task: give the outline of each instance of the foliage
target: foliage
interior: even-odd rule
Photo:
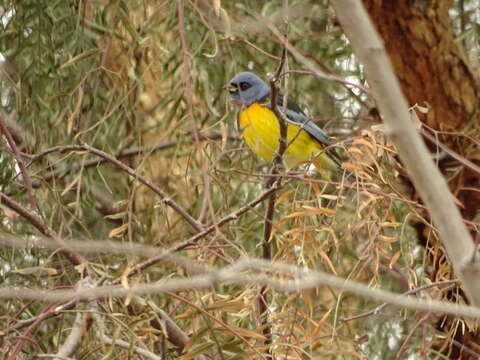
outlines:
[[[180,207],[207,227],[260,196],[270,165],[254,158],[240,139],[235,127],[236,109],[230,105],[223,87],[235,73],[249,69],[264,77],[276,71],[283,44],[267,27],[267,22],[284,31],[281,1],[183,1],[184,25],[175,1],[108,0],[96,1],[4,1],[0,3],[2,30],[0,52],[6,58],[1,71],[2,116],[8,123],[28,170],[44,224],[65,239],[98,240],[110,238],[121,244],[145,244],[168,250],[198,232],[152,190],[108,161],[99,162],[91,152],[66,147],[85,143],[115,156],[167,193]],[[427,224],[424,209],[404,183],[406,174],[371,112],[373,100],[359,88],[305,74],[306,66],[289,55],[287,68],[291,71],[282,89],[340,142],[347,158],[345,166],[355,172],[357,179],[333,184],[305,172],[286,177],[276,199],[272,243],[274,260],[335,274],[376,287],[402,293],[431,282],[426,256],[411,222],[416,219]],[[55,354],[68,337],[78,312],[95,313],[84,323],[84,336],[75,356],[79,359],[132,358],[139,347],[170,360],[179,356],[159,312],[148,301],[167,313],[190,338],[180,358],[188,359],[203,355],[224,359],[259,358],[267,353],[258,312],[259,285],[224,285],[209,289],[157,294],[136,299],[104,298],[93,306],[77,304],[35,324],[25,322],[50,311],[49,303],[12,299],[0,303],[2,350],[12,356],[18,346],[26,355]],[[433,357],[437,350],[429,343],[443,335],[434,327],[434,314],[428,322],[421,322],[425,314],[389,308],[362,318],[353,318],[378,306],[377,302],[323,286],[300,294],[268,291],[269,326],[273,333],[273,352],[280,358],[385,358],[402,350],[406,356],[423,353]],[[288,5],[288,42],[328,74],[334,74],[360,86],[366,85],[361,71],[327,1],[291,0]],[[49,289],[74,288],[85,274],[56,251],[34,246],[39,234],[30,221],[5,206],[0,210],[1,232],[32,240],[31,248],[0,248],[0,274],[4,285]],[[192,264],[223,267],[245,256],[262,257],[265,204],[261,203],[180,253]],[[165,260],[129,278],[133,267],[145,260],[133,255],[86,255],[96,276],[108,284],[119,280],[124,286],[192,275],[195,269]],[[15,158],[4,141],[0,158],[0,190],[34,212]],[[454,11],[451,17],[468,16],[459,28],[459,38],[472,45],[479,43],[475,25],[469,28],[468,13]],[[451,270],[446,262],[433,281],[449,280]],[[423,297],[442,299],[443,287],[422,292]],[[104,336],[130,344],[126,347],[110,345]],[[466,326],[460,318],[457,326]]]

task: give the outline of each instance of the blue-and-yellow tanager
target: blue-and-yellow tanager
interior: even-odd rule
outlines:
[[[278,150],[280,131],[279,121],[271,107],[271,88],[261,78],[250,72],[240,72],[228,83],[228,90],[234,102],[242,107],[238,116],[238,127],[242,137],[253,152],[267,161],[271,161]],[[323,130],[308,118],[306,114],[294,103],[288,100],[284,110],[283,101],[283,96],[279,95],[276,108],[284,114],[287,121],[287,139],[288,148],[284,151],[283,159],[289,168],[310,162],[314,164],[322,177],[330,179],[340,166],[340,161],[334,149],[328,148],[331,144],[329,138]]]

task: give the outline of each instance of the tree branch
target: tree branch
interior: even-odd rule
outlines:
[[[87,321],[90,314],[87,313],[77,312],[72,328],[68,336],[56,354],[53,360],[61,360],[67,357],[74,355],[76,351],[81,344],[84,335],[87,329]]]
[[[175,323],[167,313],[160,308],[152,301],[147,301],[148,306],[150,306],[155,312],[159,317],[161,321],[165,323],[166,333],[165,335],[169,342],[170,342],[178,348],[178,353],[181,354],[184,350],[187,344],[190,339],[186,333]]]
[[[16,144],[6,124],[2,115],[0,113],[0,129],[3,133],[12,152],[20,170],[22,177],[28,196],[32,209],[36,209],[41,216],[42,213],[40,208],[39,208],[37,200],[33,192],[32,182]]]
[[[373,90],[374,95],[388,131],[396,145],[401,159],[411,175],[411,179],[428,208],[432,219],[438,230],[439,236],[446,249],[453,267],[461,282],[469,300],[476,305],[480,305],[480,283],[478,279],[480,268],[478,264],[471,261],[473,255],[475,251],[473,241],[462,221],[460,213],[456,207],[446,182],[442,175],[435,166],[427,149],[411,122],[407,103],[396,78],[382,42],[361,2],[357,0],[335,0],[333,3],[339,20],[354,49],[356,54],[364,66],[367,79]]]
[[[232,265],[221,269],[211,268],[209,272],[187,278],[176,278],[165,280],[150,284],[137,284],[127,288],[122,285],[112,286],[106,286],[77,290],[51,290],[10,287],[0,287],[0,299],[9,299],[14,298],[36,300],[49,302],[73,300],[82,301],[90,301],[101,298],[116,297],[124,298],[136,295],[156,295],[168,292],[174,292],[209,289],[220,284],[235,284],[240,286],[253,285],[263,285],[282,292],[297,293],[325,286],[351,293],[380,302],[384,302],[402,309],[448,314],[456,316],[463,316],[480,319],[480,309],[476,307],[440,301],[419,299],[388,291],[369,287],[361,283],[319,271],[311,271],[291,265],[266,261],[262,259],[243,259]]]
[[[192,217],[165,192],[157,186],[134,170],[117,159],[113,156],[103,151],[86,144],[81,144],[79,145],[72,145],[65,149],[65,151],[87,151],[100,157],[113,164],[149,188],[155,193],[161,197],[163,202],[174,210],[188,223],[198,232],[205,230],[202,224],[198,222]]]
[[[278,109],[278,89],[277,82],[287,61],[287,53],[285,47],[283,47],[279,65],[275,74],[270,80],[271,95],[270,102],[270,106],[279,122],[279,129],[278,148],[273,159],[270,174],[264,187],[268,190],[281,183],[282,177],[278,176],[282,163],[283,156],[287,148],[287,122],[283,115]],[[271,322],[269,321],[267,292],[268,292],[267,286],[263,286],[260,290],[258,301],[260,320],[260,325],[263,329],[262,331],[265,338],[264,344],[267,348],[268,358],[272,359],[272,335]],[[271,235],[273,227],[273,220],[275,212],[276,192],[273,192],[268,201],[265,216],[262,250],[263,250],[262,258],[268,261],[272,259]],[[286,14],[288,7],[288,0],[284,0],[283,7],[283,12]],[[285,105],[287,100],[285,97],[283,100]]]
[[[25,219],[33,226],[43,235],[49,238],[53,239],[63,247],[66,243],[52,230],[47,227],[39,216],[26,209],[21,205],[9,197],[4,194],[0,192],[0,205],[2,204],[6,206],[16,213],[21,216]],[[72,252],[68,250],[61,250],[61,251],[73,265],[78,265],[83,263],[87,264],[88,262],[84,257],[76,253]],[[88,267],[86,270],[89,271]]]
[[[240,216],[252,209],[260,203],[274,194],[281,186],[281,184],[276,184],[276,185],[268,189],[261,194],[254,200],[246,204],[234,212],[219,220],[216,224],[212,225],[201,232],[193,236],[189,239],[160,254],[145,261],[135,266],[129,274],[129,276],[134,276],[147,268],[154,265],[174,253],[182,250],[196,243],[220,227],[227,223],[237,219]]]

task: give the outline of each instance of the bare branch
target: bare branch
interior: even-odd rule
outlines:
[[[131,349],[138,354],[141,355],[146,358],[152,360],[162,360],[162,357],[159,356],[154,354],[150,351],[137,346],[131,344],[123,340],[119,339],[113,339],[104,334],[102,334],[101,338],[104,343],[108,345],[112,345],[120,347],[129,350]]]
[[[58,167],[44,175],[40,175],[41,179],[32,179],[32,186],[34,189],[40,187],[42,183],[63,178],[69,174],[77,172],[80,168],[88,169],[109,162],[109,161],[103,158],[93,158],[85,161],[84,163],[80,164],[75,163],[65,168]],[[121,159],[144,154],[151,154],[160,151],[167,150],[179,145],[190,143],[190,141],[173,141],[151,146],[141,147],[134,147],[123,150],[113,156],[117,159]],[[22,153],[22,156],[29,158],[29,162],[27,165],[27,169],[33,162],[37,162],[47,155],[56,152],[61,153],[71,151],[75,151],[77,145],[62,145],[46,149],[39,153],[34,155],[29,155]],[[221,139],[221,135],[216,134],[209,136],[200,136],[201,141],[216,140]],[[13,191],[7,193],[7,195],[11,195],[15,192]],[[231,137],[231,141],[237,139],[236,137]]]
[[[422,286],[415,288],[403,293],[403,295],[412,295],[434,287],[440,287],[453,285],[457,285],[461,282],[455,279],[453,280],[447,280],[433,283]],[[363,313],[347,318],[342,319],[343,322],[349,322],[347,321],[357,320],[366,317],[377,314],[390,304],[384,303],[367,312]]]
[[[67,338],[60,348],[55,356],[55,360],[60,360],[66,357],[69,357],[75,354],[76,351],[80,345],[85,332],[87,329],[87,320],[90,315],[86,313],[77,312],[72,328]]]
[[[33,192],[32,182],[16,144],[6,124],[2,115],[0,113],[0,129],[3,133],[12,151],[19,168],[22,175],[22,179],[25,185],[30,203],[31,203],[32,209],[36,209],[40,215],[42,213],[40,208],[39,208],[37,200]]]
[[[279,64],[275,74],[270,80],[271,95],[270,102],[270,107],[274,113],[278,121],[279,128],[278,149],[273,157],[270,175],[267,180],[265,186],[267,190],[281,184],[282,177],[278,176],[282,162],[283,156],[287,148],[287,122],[283,114],[278,108],[278,101],[279,91],[277,83],[282,72],[287,62],[287,52],[285,47],[283,47]],[[268,358],[272,358],[272,335],[271,322],[269,321],[268,304],[268,290],[267,286],[263,286],[260,290],[258,301],[258,305],[260,317],[260,325],[263,329],[263,334],[265,337],[264,345],[268,347]],[[268,261],[272,259],[272,252],[271,237],[273,226],[273,221],[275,212],[276,192],[273,192],[268,201],[265,216],[262,248],[263,252],[262,256],[264,260]],[[284,0],[282,4],[282,11],[284,19],[286,25],[285,38],[287,38],[288,24],[288,0]],[[286,106],[286,96],[283,100],[283,106]]]
[[[24,208],[24,207],[9,197],[4,194],[0,192],[0,203],[6,206],[16,213],[23,217],[43,235],[56,241],[62,246],[64,245],[63,240],[52,230],[46,227],[44,223],[40,217]],[[86,259],[80,255],[75,253],[68,250],[62,250],[62,252],[72,264],[77,265],[84,263],[88,263]]]
[[[132,344],[120,339],[113,339],[106,335],[106,327],[101,316],[96,310],[96,304],[92,304],[92,315],[94,319],[97,326],[101,341],[108,345],[112,345],[120,347],[129,350],[131,349],[138,354],[148,359],[153,360],[162,360],[162,358],[156,355],[150,351],[141,347]]]
[[[448,155],[452,158],[458,161],[458,162],[474,171],[480,175],[480,167],[471,161],[467,159],[451,149],[446,145],[441,142],[440,140],[435,137],[423,126],[420,130],[422,135],[433,144],[441,149]]]
[[[167,334],[166,335],[167,339],[178,348],[178,352],[182,353],[189,340],[188,336],[171,318],[166,312],[161,309],[152,301],[148,301],[147,303],[155,312],[165,324]]]
[[[135,275],[147,268],[161,261],[166,257],[174,253],[182,250],[196,243],[210,234],[220,227],[227,223],[235,220],[245,213],[249,211],[276,192],[281,187],[281,183],[276,185],[268,189],[261,194],[254,200],[246,204],[242,207],[234,212],[226,216],[213,225],[207,228],[203,231],[193,236],[189,239],[181,243],[159,255],[151,258],[148,260],[135,266],[129,274],[129,276]]]
[[[213,232],[220,227],[232,221],[236,220],[241,216],[254,208],[263,201],[267,199],[281,187],[281,183],[276,185],[263,192],[256,198],[235,211],[219,220],[216,224],[212,225],[204,230],[168,250],[162,250],[160,254],[152,257],[155,253],[159,251],[158,248],[142,245],[138,245],[131,244],[126,246],[110,241],[103,241],[99,242],[91,241],[87,242],[70,240],[56,245],[47,241],[36,240],[36,244],[50,248],[68,249],[70,251],[77,251],[87,253],[100,253],[102,252],[114,254],[128,254],[144,256],[149,256],[151,258],[137,265],[129,272],[128,276],[134,276],[147,268],[167,259],[173,254],[193,245]],[[32,245],[32,241],[13,236],[6,234],[0,234],[0,243],[8,246],[19,247],[23,247],[27,245]],[[2,200],[2,195],[0,192],[0,200]],[[10,200],[7,196],[6,199]]]
[[[117,159],[113,156],[103,151],[86,144],[82,144],[80,145],[73,145],[66,148],[66,151],[87,151],[100,157],[113,164],[149,188],[162,198],[163,203],[169,206],[174,210],[182,217],[198,232],[204,231],[203,225],[197,221],[192,217],[165,192],[157,186],[134,170]]]
[[[219,270],[215,269],[208,273],[192,277],[188,279],[181,278],[165,280],[152,284],[138,284],[128,288],[121,286],[105,286],[88,289],[74,290],[49,290],[12,287],[0,287],[0,299],[20,298],[50,302],[71,300],[86,301],[108,297],[128,297],[138,295],[149,295],[190,290],[208,289],[219,284],[256,285],[268,286],[278,291],[297,293],[307,290],[311,290],[322,286],[326,286],[372,299],[379,302],[384,302],[400,308],[413,310],[462,316],[480,319],[480,308],[440,301],[418,299],[384,290],[372,288],[358,282],[346,279],[319,271],[308,271],[295,266],[271,262],[260,259],[244,259],[231,266]],[[285,275],[292,277],[292,280],[286,280]],[[279,279],[275,278],[275,274],[280,275]]]
[[[409,172],[418,191],[428,208],[434,223],[438,229],[439,235],[446,249],[454,269],[460,279],[470,301],[476,305],[480,305],[480,284],[478,280],[479,266],[471,261],[474,250],[473,240],[464,225],[459,211],[456,207],[448,186],[442,175],[435,166],[427,149],[411,122],[407,103],[396,78],[382,42],[361,2],[356,0],[337,0],[333,2],[338,18],[351,42],[356,54],[364,66],[366,75],[388,130],[399,151],[399,155]]]

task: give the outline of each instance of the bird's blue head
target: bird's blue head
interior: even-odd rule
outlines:
[[[250,72],[240,72],[228,83],[228,90],[231,96],[236,103],[241,105],[248,106],[255,102],[263,101],[266,97],[270,95],[270,87],[260,78],[256,75]]]

